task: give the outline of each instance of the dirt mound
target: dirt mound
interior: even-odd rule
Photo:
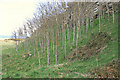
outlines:
[[[108,34],[104,32],[101,32],[99,33],[95,35],[96,34],[91,34],[91,38],[88,43],[84,46],[83,47],[79,47],[79,48],[72,51],[72,53],[68,58],[69,60],[74,61],[77,59],[80,60],[86,60],[92,56],[97,54],[106,47],[107,47],[107,43],[111,40],[111,38]],[[76,50],[78,54],[76,57]]]
[[[90,72],[90,77],[93,78],[118,78],[120,75],[119,67],[120,63],[120,57],[119,59],[115,61],[114,59],[112,62],[113,63],[109,63],[107,64],[103,67],[93,69],[88,71],[89,74]],[[119,76],[118,74],[119,72]]]

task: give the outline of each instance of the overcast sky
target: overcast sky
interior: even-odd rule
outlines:
[[[33,17],[33,13],[37,10],[36,9],[38,2],[44,2],[51,1],[55,1],[57,0],[0,0],[0,35],[11,36],[13,31],[19,28],[19,27],[23,27],[23,25],[28,18],[32,18]],[[62,1],[63,0],[59,0],[57,1]]]
[[[35,12],[36,8],[37,0],[0,0],[0,35],[11,35],[12,31],[18,28],[18,27],[22,27],[23,23],[25,23],[26,19],[28,18],[32,18],[33,16],[33,12]]]

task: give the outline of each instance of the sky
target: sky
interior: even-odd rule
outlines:
[[[19,28],[19,27],[23,27],[23,25],[28,18],[32,18],[33,16],[33,14],[36,10],[37,5],[35,4],[38,4],[38,1],[40,2],[51,1],[55,1],[57,0],[0,0],[0,35],[11,36],[13,31]]]
[[[23,27],[23,25],[28,18],[32,18],[33,16],[33,14],[36,10],[37,5],[36,5],[38,1],[39,0],[0,0],[0,35],[9,36],[11,36],[13,31],[19,28],[19,27]]]
[[[0,0],[0,37],[1,35],[4,36],[11,36],[13,31],[18,29],[19,27],[23,27],[23,25],[26,21],[28,18],[32,18],[33,16],[33,14],[36,10],[38,2],[42,2],[53,1],[57,1],[55,0]],[[61,1],[63,0],[59,0]]]

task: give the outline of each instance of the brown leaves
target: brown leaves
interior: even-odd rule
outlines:
[[[111,37],[106,33],[101,32],[96,35],[93,34],[90,40],[85,46],[81,47],[78,48],[78,49],[74,49],[72,53],[69,57],[70,60],[75,61],[77,59],[79,59],[79,61],[83,59],[84,60],[86,60],[91,57],[98,54],[99,52],[103,50],[107,47],[107,43],[111,40]],[[78,56],[75,55],[76,51],[77,50],[78,54]]]
[[[57,64],[59,65],[54,65],[54,67],[62,67],[64,65],[62,64]]]
[[[99,68],[95,68],[92,70],[87,71],[90,73],[92,78],[96,78],[94,77],[99,78],[118,78],[118,60],[114,62],[113,60],[112,63],[109,63],[103,67]]]
[[[7,55],[7,57],[12,57],[9,55]]]

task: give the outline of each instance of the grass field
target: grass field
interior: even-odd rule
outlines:
[[[97,67],[97,68],[101,68],[105,65],[112,62],[113,60],[117,60],[118,58],[118,16],[116,13],[115,18],[115,22],[113,25],[112,20],[112,16],[109,17],[109,21],[107,17],[103,20],[101,20],[101,30],[103,33],[107,33],[107,35],[111,37],[111,40],[107,43],[105,43],[105,48],[90,57],[86,60],[82,59],[80,61],[78,60],[73,61],[68,61],[65,59],[64,58],[64,52],[63,48],[59,47],[58,48],[58,65],[55,65],[55,54],[54,56],[51,50],[50,53],[50,64],[51,65],[47,66],[47,56],[45,53],[41,53],[40,56],[41,61],[41,65],[39,68],[38,57],[39,56],[32,56],[28,58],[24,58],[23,55],[25,52],[26,51],[22,48],[19,49],[17,53],[15,50],[15,43],[10,42],[6,43],[3,43],[2,41],[2,77],[5,78],[11,77],[12,78],[48,78],[46,77],[53,78],[87,78],[91,75],[88,71],[93,69]],[[89,27],[89,29],[88,33],[82,33],[81,38],[81,39],[78,44],[80,48],[81,47],[86,46],[90,40],[95,39],[95,38],[90,35],[94,34],[96,36],[98,33],[99,35],[99,28],[98,19],[96,19],[93,27]],[[71,39],[71,44],[67,44],[67,55],[68,57],[74,52],[75,48],[74,46],[71,51],[72,40]],[[33,54],[33,50],[31,47],[31,54]],[[70,33],[72,34],[72,29]]]

